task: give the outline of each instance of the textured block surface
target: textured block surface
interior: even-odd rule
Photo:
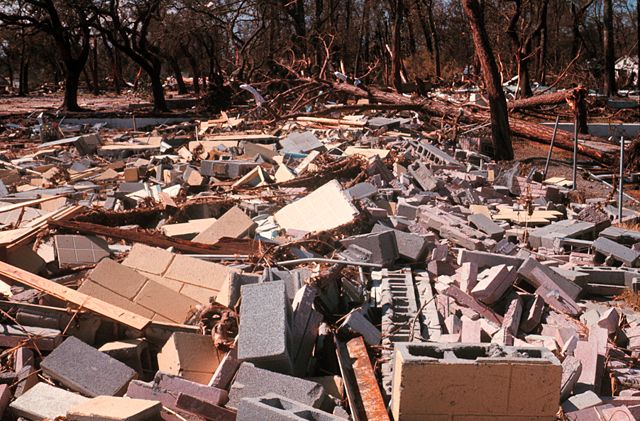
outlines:
[[[262,397],[254,398],[246,398],[242,399],[239,405],[236,421],[274,420],[291,421],[313,420],[316,421],[343,421],[343,419],[328,413],[284,397],[276,394],[271,393]]]
[[[122,397],[104,396],[99,396],[80,403],[69,409],[67,417],[69,421],[144,421],[158,419],[163,405],[158,401],[126,398]]]
[[[114,396],[124,394],[128,384],[137,375],[135,371],[119,361],[103,353],[74,337],[69,337],[40,363],[44,373],[71,389],[92,397],[100,395]]]
[[[245,285],[241,287],[241,301],[240,322],[238,338],[238,359],[254,363],[256,366],[289,374],[292,370],[290,334],[291,309],[286,293],[284,281],[275,281],[265,283]]]
[[[33,420],[53,419],[66,416],[69,409],[76,405],[89,400],[85,397],[50,385],[42,382],[37,384],[9,405],[14,415]]]
[[[258,368],[249,363],[242,363],[239,369],[229,392],[229,398],[228,407],[237,408],[243,398],[253,398],[262,396],[268,393],[275,393],[281,395],[298,402],[317,408],[322,407],[325,403],[326,395],[323,387],[318,383]]]

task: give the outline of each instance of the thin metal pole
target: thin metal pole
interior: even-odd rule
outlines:
[[[618,210],[618,220],[619,224],[622,220],[623,214],[623,209],[624,191],[623,193],[624,185],[624,137],[620,137],[620,155],[619,178],[619,187]]]
[[[543,174],[543,181],[544,179],[545,181],[548,170],[549,165],[556,136],[559,122],[559,115],[558,115],[555,122],[553,134],[551,140],[549,149],[544,169]]]
[[[573,161],[573,170],[572,174],[573,178],[573,190],[577,190],[577,161],[578,139],[578,116],[576,112],[574,124],[574,138]]]

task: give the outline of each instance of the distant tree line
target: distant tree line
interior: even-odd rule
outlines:
[[[228,81],[248,83],[306,76],[329,78],[336,71],[369,84],[386,84],[399,91],[412,90],[435,83],[481,83],[482,58],[475,50],[467,6],[473,6],[475,25],[481,25],[491,47],[501,83],[516,77],[516,97],[532,96],[532,83],[554,84],[561,75],[561,87],[581,83],[610,95],[631,86],[616,86],[615,61],[621,57],[638,55],[638,3],[634,0],[395,0],[378,1],[367,0],[0,0],[0,76],[18,86],[19,95],[26,95],[36,86],[47,84],[65,87],[64,109],[78,111],[78,89],[82,83],[96,95],[107,90],[118,92],[147,82],[156,111],[167,110],[163,82],[168,75],[174,77],[179,92],[185,93],[190,89],[199,95]]]

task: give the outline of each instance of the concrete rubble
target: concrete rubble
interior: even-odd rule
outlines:
[[[148,132],[107,128],[70,130],[66,138],[48,143],[28,142],[1,153],[0,242],[1,324],[0,418],[92,420],[457,420],[514,419],[541,420],[640,419],[640,233],[637,229],[640,213],[628,207],[619,221],[611,196],[580,201],[564,182],[541,181],[535,170],[508,163],[497,164],[478,152],[437,142],[412,130],[412,118],[352,116],[347,119],[288,120],[273,134],[247,130],[240,119],[231,127],[204,121],[151,127]]]

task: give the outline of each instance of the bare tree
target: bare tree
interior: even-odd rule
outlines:
[[[99,17],[95,24],[97,29],[104,35],[110,43],[137,64],[148,76],[150,80],[153,98],[154,111],[167,111],[163,84],[161,76],[162,66],[162,55],[159,47],[151,42],[149,38],[152,25],[161,19],[163,0],[152,0],[141,2],[133,0],[109,0],[94,8]]]
[[[54,41],[64,65],[65,75],[65,89],[63,107],[70,111],[81,111],[77,100],[80,77],[88,60],[90,49],[90,24],[91,18],[88,14],[88,0],[71,1],[35,0],[23,0],[16,2],[0,2],[0,21],[6,24],[23,28],[34,28],[51,36]],[[21,72],[21,81],[27,86],[28,70],[28,60]]]
[[[486,91],[488,95],[490,108],[492,136],[495,160],[513,160],[513,151],[508,116],[508,112],[505,95],[501,85],[500,75],[497,67],[484,23],[484,17],[478,0],[462,0],[464,10],[469,22],[477,55],[479,59]]]

